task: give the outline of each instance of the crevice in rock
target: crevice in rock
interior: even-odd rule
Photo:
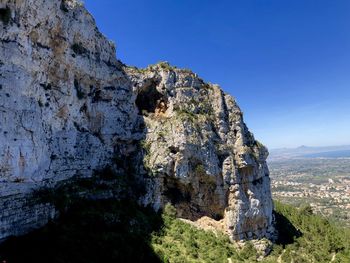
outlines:
[[[179,151],[179,147],[171,146],[168,147],[168,148],[170,152],[170,153],[175,154],[177,154]]]
[[[252,182],[253,185],[255,186],[259,184],[262,184],[263,182],[263,178],[262,177],[253,181]]]
[[[65,13],[69,12],[69,10],[67,6],[66,5],[65,1],[63,0],[62,0],[60,5],[60,9],[64,12],[67,12]]]
[[[76,91],[76,94],[79,100],[83,99],[85,97],[85,93],[83,92],[79,82],[75,77],[74,82],[74,87]]]

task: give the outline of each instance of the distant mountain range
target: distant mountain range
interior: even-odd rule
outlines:
[[[273,149],[269,150],[270,154],[268,160],[273,161],[293,159],[306,158],[350,158],[350,145],[333,146],[319,147],[309,147],[304,145],[296,148],[285,148]]]

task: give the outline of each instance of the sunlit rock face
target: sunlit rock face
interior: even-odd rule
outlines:
[[[32,229],[43,225],[56,214],[54,205],[36,203],[28,199],[33,189],[50,186],[74,176],[90,176],[96,171],[108,166],[117,169],[119,164],[114,160],[137,156],[129,164],[137,176],[146,183],[146,193],[138,200],[145,205],[151,204],[157,210],[170,201],[176,206],[180,217],[194,220],[204,216],[224,221],[227,232],[232,239],[243,239],[269,237],[272,232],[272,207],[269,174],[266,164],[267,149],[256,141],[243,122],[241,111],[232,97],[226,94],[216,85],[207,84],[191,71],[172,68],[165,62],[143,70],[127,67],[115,59],[115,46],[98,31],[92,17],[79,2],[54,0],[3,0],[0,4],[0,201],[0,239],[25,233]]]
[[[256,141],[243,122],[242,113],[233,98],[222,91],[219,86],[206,83],[195,74],[187,70],[172,68],[165,62],[142,70],[128,68],[126,71],[133,83],[135,91],[138,95],[136,101],[139,113],[143,116],[146,128],[146,137],[142,143],[145,149],[143,161],[145,167],[153,179],[149,179],[147,195],[141,200],[146,204],[151,203],[157,208],[169,202],[175,205],[180,217],[192,220],[205,216],[224,221],[225,230],[233,240],[270,237],[273,232],[272,219],[272,210],[273,206],[271,197],[269,172],[265,161],[268,153],[265,147]]]

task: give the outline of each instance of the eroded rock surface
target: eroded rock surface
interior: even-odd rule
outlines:
[[[78,2],[72,1],[18,0],[14,1],[1,1],[0,10],[7,15],[6,19],[1,15],[0,24],[0,163],[1,198],[6,198],[11,202],[11,196],[15,198],[29,189],[63,180],[78,174],[89,176],[96,170],[108,165],[116,154],[121,154],[137,134],[133,132],[138,117],[136,111],[130,82],[115,57],[115,47],[97,30],[93,18]],[[31,220],[31,215],[17,207],[9,206],[11,211],[7,211],[6,207],[0,211],[0,238],[21,232],[23,219]],[[47,218],[52,217],[52,211],[38,207],[33,207],[37,214],[47,214]]]
[[[269,172],[265,162],[268,153],[265,147],[256,141],[243,122],[242,114],[234,99],[222,91],[219,86],[206,83],[195,74],[190,71],[172,68],[166,62],[143,70],[129,68],[125,70],[130,77],[138,94],[137,98],[139,113],[143,115],[147,131],[145,139],[142,143],[145,150],[144,165],[153,178],[148,185],[148,193],[143,200],[146,204],[151,203],[157,208],[168,202],[176,206],[180,217],[193,220],[206,216],[219,220],[224,219],[227,231],[232,239],[258,238],[268,236],[273,232],[272,223],[272,204],[270,186]]]
[[[269,174],[266,164],[267,149],[256,141],[243,122],[242,114],[234,99],[222,91],[219,86],[206,83],[191,71],[172,68],[166,62],[142,70],[125,66],[115,58],[115,47],[98,30],[92,17],[79,2],[72,0],[61,1],[57,0],[3,0],[0,5],[0,200],[2,207],[0,214],[0,239],[24,233],[45,223],[57,213],[51,204],[35,204],[28,198],[33,189],[50,186],[74,176],[90,176],[96,171],[108,166],[118,170],[127,157],[134,156],[136,161],[127,164],[133,167],[134,174],[146,183],[146,193],[139,201],[145,205],[150,204],[159,209],[169,201],[176,206],[180,217],[192,220],[207,216],[224,222],[228,233],[232,239],[269,237],[272,232],[272,205]]]

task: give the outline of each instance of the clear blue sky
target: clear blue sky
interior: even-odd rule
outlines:
[[[96,20],[100,30],[117,44],[117,57],[127,64],[142,67],[161,61],[168,61],[173,65],[192,69],[208,82],[220,84],[224,90],[235,97],[244,113],[246,123],[257,139],[271,148],[305,145],[316,146],[327,145],[350,144],[350,0],[147,0],[85,0],[85,4]]]

